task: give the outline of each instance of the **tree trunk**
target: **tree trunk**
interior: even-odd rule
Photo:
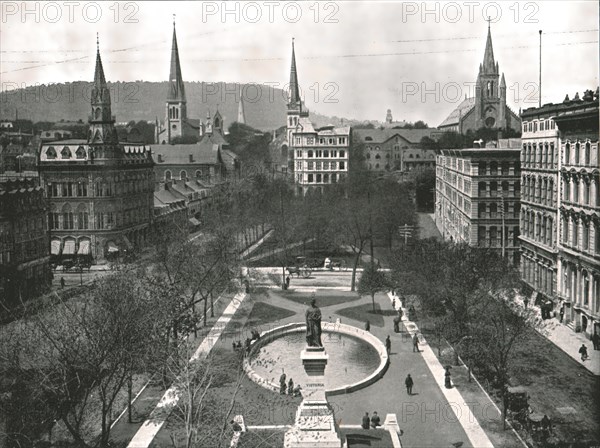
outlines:
[[[203,321],[205,328],[207,325],[207,299],[208,298],[204,297],[203,302],[204,302],[203,311]]]
[[[375,294],[373,293],[371,294],[372,300],[372,307],[374,313],[375,311],[375,302],[374,298]]]
[[[355,289],[356,279],[356,272],[358,265],[361,253],[357,253],[355,258],[354,263],[352,274],[351,285],[351,291],[354,292],[356,288]]]
[[[212,290],[210,294],[211,304],[211,318],[215,317],[214,316],[214,298]]]
[[[130,375],[128,381],[128,423],[133,423],[132,420],[132,385],[132,375]]]

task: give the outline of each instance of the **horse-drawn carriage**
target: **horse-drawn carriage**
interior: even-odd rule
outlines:
[[[296,261],[295,266],[287,266],[286,269],[290,275],[296,274],[298,278],[301,276],[304,278],[310,277],[312,270],[311,266],[307,263],[306,257],[296,257]]]

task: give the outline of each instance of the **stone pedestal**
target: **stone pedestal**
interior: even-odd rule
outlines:
[[[302,387],[303,400],[298,409],[294,426],[285,433],[284,448],[342,448],[346,446],[337,426],[333,410],[326,399],[325,390],[324,372],[328,360],[328,356],[323,347],[308,347],[300,353],[305,371],[309,378],[308,383]]]

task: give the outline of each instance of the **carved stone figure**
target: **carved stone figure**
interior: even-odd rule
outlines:
[[[320,308],[316,306],[316,299],[313,298],[311,302],[311,307],[307,309],[306,314],[306,323],[307,327],[306,334],[306,342],[309,347],[322,347],[321,336],[321,313]]]

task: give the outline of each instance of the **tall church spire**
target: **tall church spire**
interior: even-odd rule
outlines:
[[[244,106],[243,95],[240,95],[240,99],[238,107],[238,113],[237,122],[243,124],[245,124],[245,117]]]
[[[493,73],[497,73],[497,68],[496,64],[494,60],[493,48],[491,34],[491,20],[492,19],[488,18],[488,32],[483,62],[483,72],[489,74]]]
[[[302,107],[299,90],[299,86],[297,72],[295,54],[294,39],[292,39],[292,58],[290,74],[290,80],[289,84],[290,92],[290,96],[289,107],[298,108],[302,111]]]
[[[92,144],[118,143],[117,134],[114,125],[114,120],[111,113],[111,103],[110,92],[107,85],[99,49],[99,39],[97,34],[97,48],[96,63],[94,77],[94,82],[91,94],[91,115],[89,121],[90,126],[88,134],[88,142]]]
[[[168,101],[172,101],[185,102],[186,100],[184,86],[181,69],[176,35],[175,22],[175,18],[173,21],[173,31],[170,68],[169,83]]]

